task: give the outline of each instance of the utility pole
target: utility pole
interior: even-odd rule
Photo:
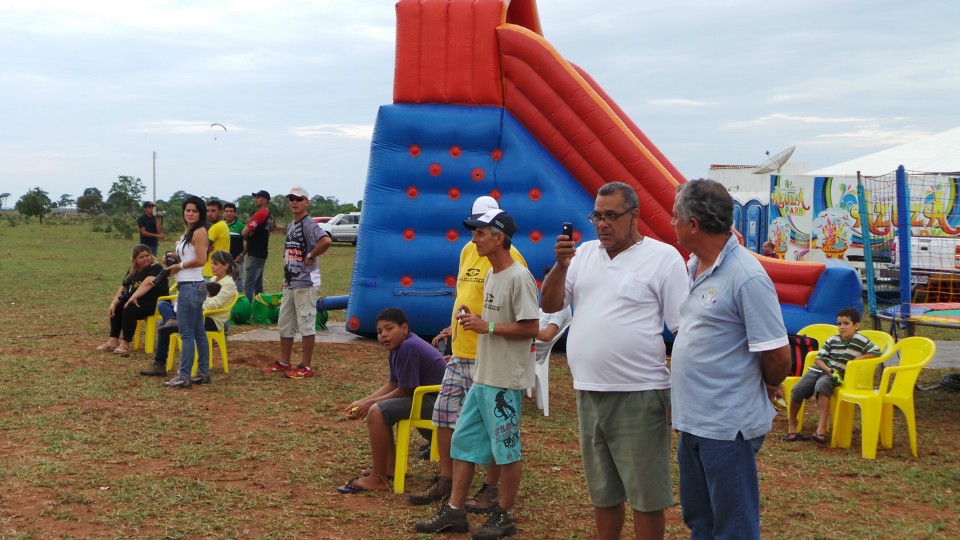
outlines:
[[[153,154],[153,190],[152,199],[155,204],[156,200],[156,166],[157,152],[153,150],[152,156]]]

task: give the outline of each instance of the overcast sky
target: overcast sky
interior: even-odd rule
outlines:
[[[64,193],[76,198],[89,186],[106,192],[119,174],[141,177],[152,199],[153,159],[156,150],[157,197],[164,199],[177,190],[230,199],[262,189],[280,194],[294,185],[350,203],[362,198],[372,130],[378,107],[392,101],[395,21],[394,0],[151,0],[121,1],[0,0],[0,192],[12,192],[8,207],[28,189],[39,185],[56,201]],[[793,160],[817,168],[960,126],[960,3],[951,1],[809,0],[802,2],[737,1],[545,0],[537,4],[545,36],[562,55],[588,72],[688,179],[707,175],[709,164],[753,164],[786,147],[798,145]]]

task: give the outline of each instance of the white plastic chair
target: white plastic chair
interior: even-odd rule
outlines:
[[[556,342],[563,336],[570,324],[571,319],[568,318],[553,338],[548,342],[536,341],[536,364],[535,368],[536,378],[535,387],[537,407],[543,410],[544,416],[549,416],[549,363],[551,352]],[[530,397],[532,388],[527,390],[528,397]]]

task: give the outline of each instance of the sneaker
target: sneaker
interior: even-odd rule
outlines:
[[[431,442],[427,440],[427,442],[420,446],[418,453],[418,458],[422,460],[429,460],[431,452]]]
[[[452,480],[449,478],[436,476],[431,484],[423,491],[409,494],[408,499],[411,505],[426,505],[449,497],[452,490]]]
[[[513,518],[512,513],[508,512],[496,507],[484,526],[474,532],[472,536],[473,540],[485,540],[498,539],[509,536],[515,535],[517,531]]]
[[[466,501],[465,508],[467,512],[476,513],[489,513],[498,507],[499,499],[499,489],[497,485],[489,485],[485,483],[471,500]]]
[[[169,319],[162,325],[158,328],[177,328],[178,326],[178,322],[176,318],[173,318]]]
[[[163,377],[167,375],[166,368],[164,364],[151,364],[153,365],[149,368],[141,371],[138,373],[142,376],[159,376]]]
[[[430,520],[415,523],[415,531],[422,533],[453,532],[469,532],[469,523],[466,516],[466,511],[462,509],[458,510],[452,509],[448,504],[444,504],[440,509]]]
[[[174,378],[162,384],[170,388],[182,388],[186,389],[192,387],[192,382],[190,378],[184,377],[178,373]]]
[[[193,385],[211,384],[212,380],[210,374],[200,375],[198,375],[191,378],[191,381]]]
[[[314,371],[311,367],[307,367],[301,364],[295,368],[291,369],[288,368],[285,375],[289,378],[299,379],[304,378],[313,377]]]
[[[262,374],[267,374],[281,372],[286,372],[291,369],[290,364],[286,364],[276,361],[261,369]]]

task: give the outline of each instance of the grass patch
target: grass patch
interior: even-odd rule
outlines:
[[[92,351],[107,335],[106,307],[128,264],[132,243],[105,237],[80,221],[69,225],[25,224],[0,229],[0,423],[0,538],[412,538],[412,523],[429,516],[433,509],[408,506],[404,497],[391,494],[341,496],[333,489],[370,464],[365,426],[345,419],[342,407],[378,386],[388,372],[383,351],[374,345],[322,344],[315,351],[316,378],[300,382],[259,374],[259,368],[276,356],[277,344],[230,341],[231,372],[227,377],[214,368],[214,385],[174,392],[161,387],[158,379],[135,374],[150,361],[141,351],[126,359]],[[879,450],[876,461],[860,459],[858,426],[851,449],[829,449],[813,444],[780,442],[787,423],[781,415],[760,454],[764,538],[953,538],[960,525],[958,516],[960,395],[922,391],[916,395],[920,458],[910,456],[902,420],[895,422],[894,449]],[[584,485],[570,375],[562,352],[552,356],[551,418],[542,417],[531,400],[524,403],[524,474],[517,511],[522,538],[580,539],[594,537],[593,514]],[[336,244],[321,259],[325,294],[348,293],[354,247]],[[272,236],[267,271],[267,292],[280,290],[282,236]],[[421,489],[436,473],[436,465],[410,458],[408,490]],[[688,538],[678,507],[668,509],[667,537]],[[921,385],[939,380],[947,370],[924,370]],[[815,422],[810,406],[807,426]],[[472,517],[474,528],[484,519]]]

